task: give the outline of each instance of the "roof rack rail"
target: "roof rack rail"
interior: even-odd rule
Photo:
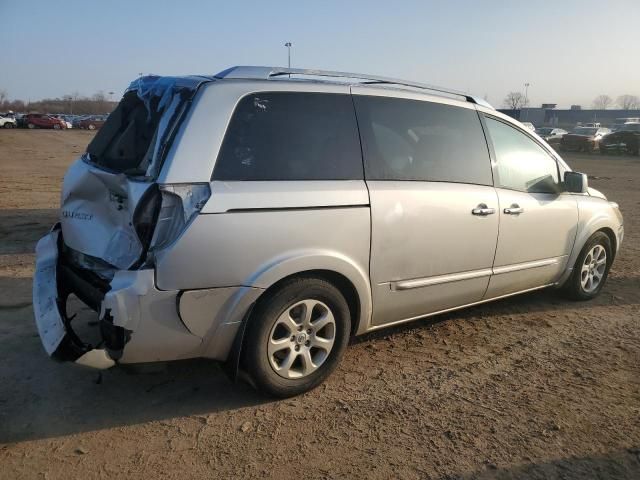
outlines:
[[[442,87],[398,79],[386,77],[363,74],[334,71],[292,68],[259,66],[234,66],[220,72],[213,77],[220,79],[259,79],[266,80],[287,75],[301,75],[325,77],[348,78],[364,80],[363,83],[386,84],[400,85],[463,97],[468,102],[494,109],[485,99],[462,92]]]

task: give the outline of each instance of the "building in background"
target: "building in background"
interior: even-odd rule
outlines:
[[[609,127],[616,123],[616,119],[627,118],[633,118],[640,117],[640,110],[604,109],[583,109],[578,105],[572,105],[570,109],[559,109],[555,108],[556,104],[547,103],[538,108],[506,109],[497,109],[501,112],[523,122],[532,122],[536,127],[545,126],[549,126],[569,129],[574,127],[579,123],[591,123],[599,122],[604,127]]]

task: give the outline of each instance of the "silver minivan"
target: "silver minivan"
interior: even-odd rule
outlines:
[[[225,362],[233,377],[242,372],[258,389],[278,397],[295,395],[319,385],[338,364],[350,337],[419,318],[546,287],[561,287],[571,298],[585,300],[599,294],[623,238],[623,222],[618,206],[587,186],[587,176],[574,171],[535,133],[473,96],[433,86],[359,74],[264,67],[234,67],[210,77],[142,77],[134,81],[85,152],[67,171],[62,189],[60,222],[38,243],[33,292],[35,318],[44,348],[54,358],[102,369],[122,364],[204,357]],[[73,323],[69,305],[73,296],[96,312],[98,340],[89,342]]]

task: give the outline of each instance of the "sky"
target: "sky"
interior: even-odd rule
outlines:
[[[287,50],[283,43],[292,42],[292,67],[328,69],[396,77],[443,86],[484,96],[497,107],[501,107],[508,91],[524,91],[524,83],[530,83],[528,94],[532,107],[544,103],[591,105],[595,97],[603,93],[615,98],[623,94],[640,95],[640,0],[418,0],[262,1],[119,0],[103,1],[82,0],[42,1],[0,0],[0,89],[6,90],[10,99],[35,100],[78,92],[83,95],[113,91],[116,99],[139,73],[164,75],[213,74],[233,65],[287,66]]]

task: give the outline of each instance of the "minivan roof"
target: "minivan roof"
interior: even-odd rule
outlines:
[[[234,66],[220,72],[214,76],[217,80],[234,79],[250,80],[309,81],[348,84],[365,84],[371,86],[399,86],[410,87],[453,96],[462,97],[465,101],[492,109],[491,105],[483,99],[466,93],[447,88],[399,79],[355,73],[320,70],[262,66]]]

